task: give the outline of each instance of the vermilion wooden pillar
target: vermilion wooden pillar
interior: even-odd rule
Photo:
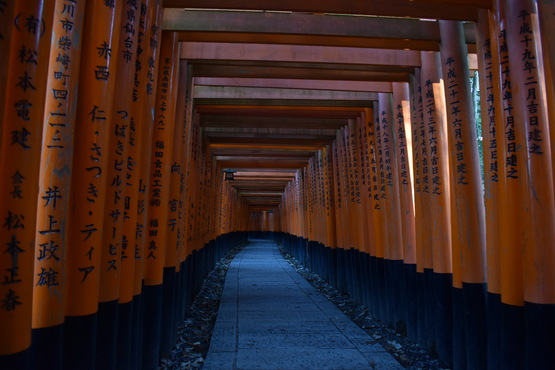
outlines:
[[[351,291],[352,285],[352,270],[349,265],[349,258],[348,251],[354,247],[354,235],[351,230],[353,226],[351,221],[352,207],[349,197],[349,176],[346,144],[346,139],[345,126],[337,132],[335,143],[337,148],[338,187],[338,194],[341,199],[341,218],[343,227],[342,230],[338,231],[341,235],[342,242],[340,254],[338,257],[338,270],[341,271],[341,282],[345,291]]]
[[[387,295],[388,293],[386,267],[386,261],[390,260],[390,249],[389,245],[390,239],[388,233],[388,218],[387,187],[386,183],[387,179],[386,162],[384,151],[384,140],[380,112],[380,107],[378,102],[374,102],[373,112],[374,114],[374,128],[375,150],[377,177],[378,188],[376,192],[378,197],[378,206],[381,212],[377,214],[378,218],[375,222],[376,226],[380,228],[381,232],[381,243],[377,245],[377,264],[376,268],[378,277],[380,312],[380,318],[387,322],[391,321],[392,308],[390,307],[391,303]]]
[[[327,234],[325,228],[326,222],[325,199],[325,195],[323,171],[324,154],[323,150],[319,150],[316,154],[315,159],[315,167],[316,171],[314,179],[317,190],[315,200],[315,212],[317,217],[318,239],[320,253],[324,253],[322,248],[327,244]],[[324,274],[324,266],[325,268],[322,257],[320,260],[321,270]]]
[[[0,238],[3,252],[0,261],[0,335],[0,368],[28,368],[30,356],[27,350],[31,344],[32,309],[33,287],[39,282],[55,286],[60,284],[59,271],[47,270],[43,276],[34,276],[36,209],[37,205],[43,120],[54,1],[15,2],[12,16],[5,13],[4,17],[10,16],[11,34],[9,56],[5,54],[0,57],[6,64],[1,67],[7,70],[6,85],[9,92],[1,102],[4,108],[0,123],[2,144],[0,150],[0,192],[2,199],[0,206],[0,215],[4,221]],[[55,224],[52,229],[57,230],[60,224]]]
[[[125,166],[126,173],[122,241],[122,252],[131,258],[122,260],[122,275],[120,287],[120,299],[125,305],[130,304],[131,335],[130,352],[129,356],[119,352],[118,366],[132,368],[138,367],[141,362],[142,326],[142,303],[143,253],[145,236],[144,221],[146,210],[144,201],[141,197],[146,191],[146,185],[143,175],[150,163],[143,142],[152,123],[147,123],[147,117],[152,117],[152,113],[145,114],[153,109],[152,94],[147,94],[147,69],[145,68],[152,53],[149,48],[150,43],[149,34],[152,24],[155,1],[145,0],[137,3],[136,20],[136,24],[133,29],[137,35],[137,51],[132,60],[133,82],[129,122],[128,151]],[[128,339],[120,336],[120,342]]]
[[[467,362],[466,366],[477,369],[484,368],[487,362],[485,291],[486,278],[485,271],[485,227],[484,208],[474,114],[470,91],[467,52],[461,23],[450,21],[440,21],[441,48],[441,60],[445,90],[448,124],[449,147],[451,151],[450,164],[452,182],[453,220],[453,245],[459,248],[456,252],[460,254],[462,289],[464,310]]]
[[[375,256],[376,245],[372,211],[373,199],[371,198],[370,165],[371,167],[368,143],[367,122],[366,109],[357,120],[357,143],[360,160],[359,168],[360,176],[360,197],[362,205],[363,216],[359,221],[359,227],[363,230],[364,242],[364,247],[359,256],[359,260],[362,289],[362,303],[370,309],[372,306],[372,261],[371,256]]]
[[[183,147],[184,165],[183,170],[184,174],[183,181],[183,192],[182,219],[181,223],[182,231],[182,260],[184,261],[189,258],[191,251],[191,244],[189,240],[189,225],[190,199],[191,201],[189,184],[191,180],[191,146],[193,135],[193,130],[198,114],[194,114],[192,91],[192,69],[190,65],[186,71],[188,79],[186,101],[186,114],[183,141]]]
[[[370,257],[371,305],[373,312],[376,316],[382,317],[382,312],[381,308],[384,301],[381,295],[381,283],[383,278],[380,274],[382,263],[384,256],[383,238],[384,240],[382,223],[384,211],[381,206],[380,183],[377,150],[378,150],[377,141],[375,133],[376,127],[374,113],[373,109],[367,108],[365,111],[365,118],[368,154],[369,167],[367,172],[368,176],[367,203],[368,211],[367,226],[372,236],[374,243],[370,245]]]
[[[548,117],[548,103],[545,98],[545,87],[542,83],[544,75],[541,62],[541,46],[535,23],[537,19],[536,2],[516,0],[505,2],[507,25],[507,43],[509,47],[509,56],[515,127],[517,138],[517,144],[522,146],[523,179],[520,183],[520,193],[522,201],[521,213],[523,226],[521,257],[523,261],[525,330],[525,355],[524,362],[526,366],[547,368],[555,366],[555,354],[547,349],[555,346],[555,283],[555,211],[553,181],[551,144],[549,137],[551,127]]]
[[[79,81],[79,96],[77,106],[75,134],[74,156],[71,187],[72,206],[68,220],[69,242],[72,247],[68,249],[67,280],[68,301],[66,310],[65,345],[67,349],[65,359],[67,366],[77,368],[94,368],[96,364],[96,335],[97,311],[99,296],[99,281],[102,267],[101,263],[104,213],[107,177],[110,133],[113,128],[113,96],[116,76],[115,55],[118,51],[118,33],[121,17],[121,1],[112,5],[101,2],[89,2],[86,7],[83,34],[82,60]]]
[[[393,129],[395,140],[397,167],[399,183],[400,217],[403,245],[403,275],[402,291],[405,313],[405,325],[404,330],[406,335],[411,338],[416,338],[416,307],[414,303],[417,299],[416,290],[416,249],[415,226],[413,179],[412,125],[411,120],[409,83],[392,83],[393,97],[393,106],[395,114]]]
[[[331,146],[331,152],[333,172],[333,187],[334,191],[335,211],[336,239],[337,243],[337,247],[342,248],[345,246],[344,240],[344,236],[342,232],[344,223],[343,218],[343,199],[341,191],[341,169],[339,166],[339,156],[338,149],[337,140],[334,140]]]
[[[354,173],[350,139],[350,127],[351,123],[341,129],[339,146],[340,152],[339,162],[345,174],[344,180],[342,183],[344,209],[346,212],[344,217],[346,229],[346,248],[343,259],[343,264],[342,268],[345,269],[347,290],[349,294],[359,298],[356,290],[356,270],[354,266],[353,255],[353,251],[358,247],[360,238],[356,229],[356,208],[354,182]]]
[[[361,184],[362,195],[364,199],[365,224],[363,227],[366,231],[365,238],[367,242],[366,249],[366,253],[370,256],[376,257],[377,232],[374,223],[375,202],[373,195],[373,187],[377,186],[372,179],[374,175],[372,170],[374,164],[374,149],[370,144],[370,130],[373,136],[372,113],[370,109],[366,108],[359,121],[359,131],[361,151],[361,158],[363,159],[362,178]]]
[[[189,126],[189,144],[186,148],[186,158],[188,158],[186,169],[186,193],[187,201],[185,206],[186,210],[185,227],[186,225],[186,246],[187,254],[189,255],[195,250],[194,241],[194,229],[195,216],[196,204],[195,181],[198,181],[198,175],[196,171],[197,161],[197,150],[196,148],[198,140],[198,113],[196,113]]]
[[[523,150],[515,128],[515,119],[513,107],[512,87],[506,30],[507,20],[497,1],[494,6],[494,13],[483,12],[479,23],[480,45],[482,49],[481,57],[481,90],[486,92],[482,97],[484,152],[485,192],[488,251],[488,326],[489,348],[488,357],[489,363],[502,368],[524,366],[522,353],[519,349],[524,345],[524,309],[521,241],[522,235],[521,202],[516,201],[520,196],[519,189],[524,173]]]
[[[337,245],[336,236],[336,230],[335,207],[334,194],[333,171],[333,166],[331,150],[331,146],[327,146],[324,150],[324,170],[325,204],[326,220],[327,246],[335,249]]]
[[[366,233],[361,226],[366,224],[366,214],[365,209],[366,200],[363,196],[362,178],[363,180],[363,161],[361,144],[363,140],[359,127],[361,124],[361,118],[358,118],[349,124],[350,138],[350,147],[353,169],[354,173],[353,174],[354,181],[353,185],[355,209],[354,220],[357,220],[353,223],[357,225],[358,243],[357,249],[361,252],[366,252],[368,247],[367,243]]]
[[[155,123],[156,97],[156,85],[158,73],[161,34],[160,23],[163,11],[161,1],[151,0],[148,4],[145,17],[144,42],[143,54],[140,55],[140,71],[141,85],[139,94],[144,94],[142,111],[139,113],[142,120],[142,134],[140,147],[141,155],[141,162],[139,176],[138,215],[136,229],[137,245],[137,252],[141,257],[141,262],[135,266],[135,292],[140,292],[142,283],[146,274],[146,259],[148,255],[147,242],[150,215],[148,213],[149,195],[151,191],[150,186],[151,161],[153,136],[153,127]],[[146,312],[145,304],[151,299],[142,288],[142,303],[143,325]],[[151,356],[146,353],[154,349],[150,346],[146,352],[143,346],[142,350],[143,356]],[[147,329],[143,327],[143,342],[147,340],[145,336]]]
[[[366,225],[366,198],[363,193],[364,189],[362,185],[364,164],[361,145],[363,141],[367,142],[362,136],[359,127],[364,123],[360,116],[356,120],[352,120],[349,124],[350,158],[352,165],[353,181],[351,187],[351,199],[354,200],[354,212],[352,222],[357,232],[357,252],[353,257],[353,267],[355,270],[355,285],[359,302],[367,302],[364,275],[365,268],[363,262],[363,257],[368,250],[367,234],[364,229],[363,225]]]
[[[395,116],[393,122],[393,134],[395,138],[400,199],[401,217],[403,240],[403,250],[404,264],[416,264],[416,258],[414,218],[414,196],[412,186],[412,156],[412,147],[410,105],[409,101],[410,97],[408,83],[393,83],[393,107]]]
[[[153,83],[157,93],[152,135],[151,158],[149,184],[147,195],[148,207],[148,215],[146,227],[146,243],[144,253],[145,272],[144,283],[145,294],[149,290],[149,299],[146,303],[145,310],[145,344],[150,343],[151,348],[145,352],[144,362],[153,366],[158,362],[161,340],[161,326],[162,317],[163,281],[167,241],[170,180],[171,173],[173,136],[175,115],[175,102],[177,90],[177,75],[175,71],[179,66],[177,34],[164,32],[159,40],[161,44],[158,83]]]
[[[152,143],[151,168],[149,200],[149,219],[147,243],[145,254],[146,269],[145,280],[145,285],[157,285],[162,283],[163,270],[166,252],[169,194],[172,165],[172,154],[175,113],[175,101],[177,89],[177,76],[176,72],[178,59],[176,55],[178,50],[177,37],[176,33],[164,33],[162,39],[162,48],[160,56],[161,61],[158,82],[158,90]]]
[[[389,300],[390,309],[393,315],[388,318],[393,326],[404,325],[404,309],[401,295],[402,290],[403,260],[403,246],[399,191],[400,186],[398,178],[397,151],[393,127],[394,123],[392,101],[392,95],[388,93],[379,93],[379,123],[382,147],[380,168],[383,162],[384,179],[385,193],[385,213],[387,226],[385,230],[388,239],[388,248],[385,255],[385,274],[387,283],[386,294]]]
[[[331,145],[327,145],[324,151],[324,169],[326,200],[325,198],[326,210],[326,218],[327,244],[329,257],[328,258],[328,264],[330,271],[330,282],[335,285],[337,282],[337,236],[336,229],[337,231],[335,204],[334,189],[333,165],[332,150]]]
[[[41,173],[39,181],[39,199],[37,209],[37,227],[35,247],[35,276],[39,278],[35,284],[33,292],[33,357],[49,363],[52,367],[63,366],[63,325],[65,314],[65,305],[68,298],[65,293],[66,269],[66,257],[68,245],[68,218],[70,207],[69,191],[71,182],[71,170],[73,159],[73,144],[80,64],[81,40],[85,2],[74,4],[69,9],[63,1],[57,1],[54,10],[52,40],[54,40],[50,52],[46,101],[43,123],[43,134],[41,158]],[[53,219],[58,223],[57,232],[43,233]],[[51,280],[40,278],[49,275],[56,278]],[[67,22],[73,22],[72,27],[68,26]]]
[[[135,60],[138,48],[138,29],[140,17],[140,8],[136,3],[126,2],[121,13],[120,30],[117,35],[118,47],[112,52],[116,67],[117,82],[114,88],[114,97],[112,118],[113,126],[109,133],[109,145],[106,151],[108,162],[106,174],[107,178],[107,185],[104,216],[98,317],[97,338],[97,366],[108,369],[129,369],[131,360],[132,320],[132,290],[134,261],[134,252],[124,231],[124,221],[128,214],[129,203],[125,200],[129,179],[126,174],[134,169],[135,165],[129,155],[131,144],[134,144],[136,130],[132,103]]]
[[[417,342],[424,347],[428,347],[428,338],[433,334],[432,325],[427,325],[427,319],[433,311],[427,308],[430,294],[433,292],[432,287],[426,289],[426,276],[430,275],[433,265],[430,226],[430,208],[425,206],[429,201],[429,186],[424,182],[425,170],[427,174],[428,154],[424,116],[423,95],[423,90],[421,82],[421,70],[417,68],[411,78],[411,126],[413,145],[414,186],[415,202],[415,223],[416,257],[417,323]]]
[[[306,238],[309,245],[309,250],[312,245],[311,241],[315,240],[314,229],[315,222],[314,215],[314,206],[313,197],[314,189],[312,188],[313,180],[313,176],[315,171],[314,166],[314,156],[309,161],[308,165],[302,169],[303,177],[303,192],[305,195],[306,202],[305,203],[305,211],[304,216],[307,222],[307,231]],[[309,260],[312,262],[312,259]]]
[[[175,82],[177,86],[176,108],[173,143],[172,144],[172,158],[170,191],[168,203],[168,234],[166,266],[173,259],[173,264],[175,277],[175,294],[173,298],[172,329],[178,326],[179,322],[182,318],[185,310],[184,301],[185,292],[187,288],[183,283],[184,269],[182,263],[185,257],[183,239],[184,231],[183,208],[185,192],[184,186],[185,180],[185,157],[184,157],[186,141],[185,134],[185,127],[187,114],[186,109],[186,99],[190,85],[191,78],[187,71],[187,61],[179,61],[179,79]]]
[[[500,173],[503,181],[504,165],[501,139],[504,134],[504,129],[500,126],[503,122],[500,91],[500,75],[498,45],[499,26],[495,30],[493,15],[489,10],[481,10],[479,14],[479,20],[477,24],[477,40],[480,86],[480,101],[482,116],[482,125],[484,173],[484,192],[486,231],[488,298],[488,366],[494,369],[497,363],[501,366],[500,355],[501,343],[499,339],[501,330],[501,290],[500,267],[500,219],[503,215],[499,212],[500,200]]]
[[[425,130],[422,143],[426,150],[427,155],[426,166],[423,166],[425,183],[429,190],[428,202],[426,206],[430,218],[429,229],[433,263],[433,269],[428,283],[433,292],[430,300],[435,302],[431,316],[427,316],[435,325],[435,331],[432,335],[435,340],[435,347],[440,357],[445,364],[452,364],[453,345],[451,292],[453,284],[452,267],[452,254],[451,247],[452,243],[450,197],[449,181],[452,181],[449,170],[449,150],[447,138],[447,116],[439,56],[437,52],[421,52],[422,68],[421,76],[424,122]]]
[[[511,62],[508,51],[510,48],[506,33],[508,25],[504,10],[499,9],[497,26],[495,30],[498,67],[493,72],[492,77],[494,85],[492,103],[500,105],[499,114],[493,118],[496,123],[496,133],[500,133],[498,143],[499,148],[495,148],[503,160],[504,166],[497,168],[501,176],[500,183],[500,195],[501,199],[519,198],[520,184],[525,174],[524,164],[526,155],[522,145],[525,139],[516,127],[513,94],[513,84],[510,72]],[[499,205],[499,241],[503,252],[500,256],[500,273],[502,301],[510,305],[517,306],[523,306],[522,264],[521,249],[522,230],[521,207],[520,202],[512,202],[502,201]],[[521,335],[506,334],[515,339]],[[514,358],[505,362],[515,364]],[[500,101],[495,100],[496,95]],[[513,322],[516,317],[509,321]]]

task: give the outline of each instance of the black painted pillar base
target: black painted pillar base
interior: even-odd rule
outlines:
[[[452,305],[453,301],[452,296],[452,286],[453,278],[451,273],[434,273],[434,291],[435,307],[434,311],[435,315],[435,336],[436,340],[435,345],[436,351],[442,365],[446,367],[451,367],[453,362],[453,310]]]
[[[159,365],[161,337],[162,311],[163,285],[145,285],[143,288],[143,334],[142,357],[142,368],[146,370],[153,369],[157,369]]]
[[[0,369],[5,370],[29,370],[33,369],[31,358],[32,358],[31,349],[26,350],[15,354],[0,356]]]
[[[525,311],[524,306],[509,305],[502,302],[500,303],[501,313],[501,335],[498,339],[501,343],[501,357],[499,363],[501,364],[500,369],[507,370],[514,370],[526,368],[524,360],[524,354],[522,350],[526,345]],[[549,368],[555,368],[555,363]],[[533,345],[537,348],[537,343]],[[536,335],[534,338],[538,338]]]
[[[175,343],[175,335],[176,329],[174,326],[175,297],[176,279],[175,267],[165,267],[163,273],[163,290],[162,313],[161,338],[160,358],[166,358],[171,357],[173,347]]]
[[[137,370],[141,370],[142,360],[143,321],[143,294],[133,296],[132,307],[132,316],[131,339],[131,369]]]
[[[98,317],[96,313],[84,316],[70,316],[65,318],[64,333],[64,369],[69,370],[79,369],[82,370],[92,370],[96,368],[97,321]]]
[[[502,347],[501,342],[502,334],[501,299],[500,294],[489,292],[487,294],[487,314],[488,336],[488,370],[503,370],[502,363]]]
[[[487,369],[487,337],[486,306],[486,284],[474,283],[467,283],[463,282],[464,305],[465,311],[465,331],[467,358],[467,367],[474,370]]]
[[[525,350],[525,359],[526,369],[542,370],[555,369],[555,305],[549,304],[538,304],[526,302],[524,308],[526,333],[525,334],[526,339]]]
[[[404,267],[405,271],[406,291],[406,303],[407,301],[406,310],[407,320],[406,324],[407,328],[407,338],[415,343],[417,340],[418,331],[417,322],[417,279],[416,264],[405,264]]]
[[[380,307],[380,302],[381,298],[379,294],[380,294],[379,282],[378,265],[378,260],[376,256],[371,256],[369,261],[370,265],[370,273],[371,277],[370,279],[371,283],[370,288],[370,304],[371,308],[370,309],[373,315],[378,318],[381,318]]]
[[[427,349],[435,355],[437,355],[436,347],[435,326],[435,307],[434,274],[432,269],[424,268],[424,297],[425,323],[424,330],[425,342],[421,344]]]
[[[453,287],[452,295],[453,299],[453,366],[454,370],[467,370],[466,346],[465,333],[464,296],[462,288]]]
[[[118,300],[99,303],[98,310],[97,346],[96,365],[96,369],[117,370],[116,365],[117,361],[118,317]]]
[[[426,299],[425,294],[426,290],[425,283],[425,277],[424,272],[420,272],[416,271],[416,291],[417,297],[416,304],[417,308],[416,312],[417,318],[417,336],[416,341],[421,348],[426,348],[426,308],[425,310],[426,303]]]
[[[361,256],[363,268],[363,281],[364,279],[363,286],[363,304],[367,309],[371,311],[372,299],[372,291],[371,258],[368,253],[361,253]]]
[[[132,302],[123,303],[119,305],[118,312],[119,318],[118,316],[117,345],[117,353],[116,368],[119,370],[131,370],[132,336],[133,314],[133,303]]]
[[[384,264],[384,258],[376,258],[376,266],[378,286],[379,308],[379,317],[382,322],[386,324],[388,314],[387,313],[388,308],[387,304],[386,293],[386,278]]]
[[[63,369],[64,347],[63,343],[64,339],[64,325],[58,325],[52,327],[36,329],[32,329],[32,343],[29,357],[34,361],[33,368],[40,368],[44,364],[48,364],[53,369]],[[0,369],[4,369],[3,368],[0,363]]]
[[[406,288],[404,272],[404,264],[402,260],[390,260],[390,275],[392,282],[393,291],[391,297],[393,308],[393,314],[392,321],[394,329],[401,335],[406,336]]]

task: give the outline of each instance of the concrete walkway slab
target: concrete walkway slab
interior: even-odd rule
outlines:
[[[295,369],[351,369],[402,369],[401,365],[366,333],[357,326],[294,270],[280,254],[275,242],[264,240],[251,240],[250,244],[235,257],[229,268],[208,355],[204,365],[205,370],[248,369]]]

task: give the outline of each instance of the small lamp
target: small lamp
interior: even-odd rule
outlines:
[[[234,180],[234,173],[237,172],[230,169],[227,169],[223,171],[225,175],[224,177],[225,181],[230,181]]]

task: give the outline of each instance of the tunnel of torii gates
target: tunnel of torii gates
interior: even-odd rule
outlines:
[[[555,218],[552,147],[555,137],[548,122],[554,119],[554,1],[496,0],[279,1],[170,0],[164,1],[0,0],[0,95],[1,139],[0,172],[0,369],[154,369],[170,353],[177,329],[208,272],[229,249],[245,244],[249,236],[272,238],[305,265],[367,307],[375,317],[437,355],[445,365],[458,369],[555,369]]]

